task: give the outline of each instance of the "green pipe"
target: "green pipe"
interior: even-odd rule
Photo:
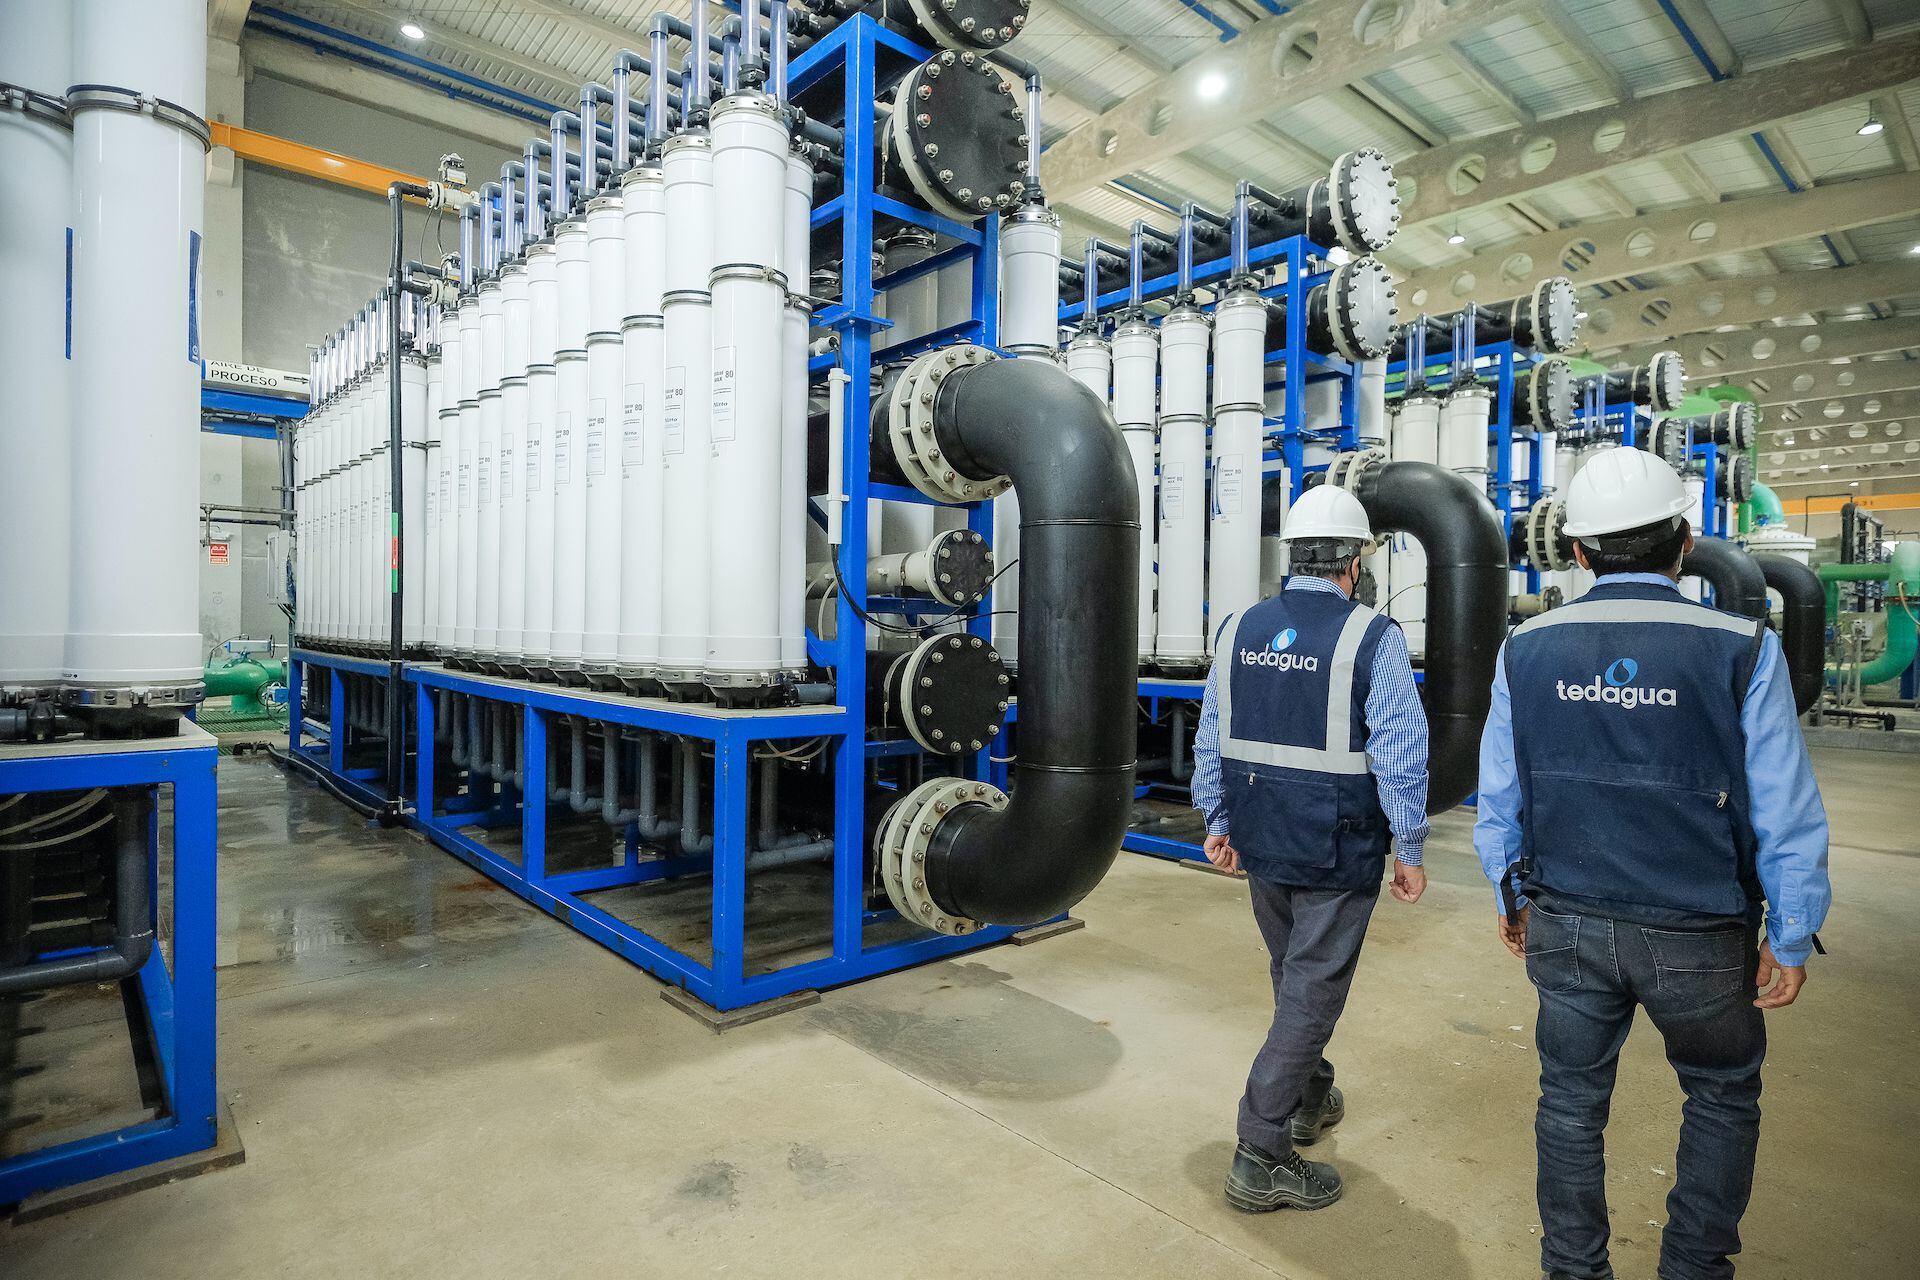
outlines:
[[[1782,504],[1776,492],[1763,483],[1754,482],[1750,504],[1755,525],[1779,524],[1786,525],[1786,518]]]
[[[1816,572],[1828,584],[1830,608],[1840,581],[1885,580],[1887,584],[1886,611],[1886,647],[1881,655],[1858,672],[1861,689],[1896,679],[1912,665],[1920,646],[1915,609],[1920,606],[1920,541],[1905,541],[1895,544],[1890,561],[1884,564],[1837,564],[1820,566]],[[1828,683],[1837,683],[1845,674],[1844,668],[1828,667]]]
[[[234,711],[250,714],[265,714],[267,709],[261,697],[261,692],[272,685],[284,684],[286,677],[285,663],[279,659],[240,658],[227,661],[218,666],[208,665],[204,671],[205,694],[208,698],[225,696],[232,697]]]

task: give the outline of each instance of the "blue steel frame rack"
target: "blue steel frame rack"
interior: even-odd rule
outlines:
[[[992,925],[962,937],[923,933],[870,944],[865,930],[900,921],[895,911],[866,909],[866,782],[868,761],[923,754],[913,742],[866,736],[867,614],[911,616],[932,611],[928,602],[866,595],[868,499],[930,504],[916,489],[872,483],[869,472],[870,371],[956,339],[997,347],[998,215],[968,227],[898,200],[880,190],[873,104],[890,78],[933,55],[864,14],[854,14],[792,62],[791,95],[827,119],[826,101],[842,112],[845,142],[842,189],[812,210],[813,229],[839,226],[843,271],[841,300],[815,313],[813,327],[835,333],[838,350],[812,358],[809,377],[820,383],[836,364],[844,370],[843,541],[836,554],[843,583],[831,639],[808,631],[809,657],[834,675],[836,705],[744,710],[605,694],[453,671],[434,663],[410,663],[413,748],[400,784],[403,822],[501,884],[634,964],[724,1010],[849,982],[1003,941],[1016,930]],[[450,804],[434,758],[437,690],[518,707],[525,761],[544,761],[553,718],[577,717],[697,740],[712,745],[713,851],[709,857],[643,857],[631,825],[619,865],[555,873],[546,869],[548,809],[491,784]],[[750,765],[757,745],[825,737],[833,769],[834,841],[830,955],[750,975],[746,970],[745,906]],[[378,769],[353,769],[341,684],[347,674],[384,678],[387,664],[298,649],[289,658],[290,746],[369,803],[386,800],[393,784]],[[707,873],[712,875],[711,955],[704,963],[591,902],[596,891]],[[875,344],[889,323],[878,315],[877,295],[929,273],[963,264],[971,284],[972,306],[967,321],[888,347]],[[877,279],[873,269],[876,218],[924,227],[952,244],[912,267]],[[334,694],[327,726],[305,724],[299,699],[306,668],[327,671]],[[517,861],[470,834],[472,828],[519,827],[520,855]],[[990,747],[959,762],[966,777],[1005,783]],[[968,506],[968,526],[992,543],[992,504]],[[990,639],[991,594],[965,623],[968,633]]]
[[[1266,365],[1282,364],[1282,377],[1265,385],[1267,391],[1282,391],[1281,414],[1265,419],[1268,447],[1263,450],[1262,483],[1283,465],[1290,482],[1290,498],[1298,499],[1309,472],[1325,469],[1325,464],[1307,465],[1305,451],[1309,443],[1321,443],[1341,452],[1357,447],[1354,365],[1345,360],[1307,350],[1307,295],[1311,289],[1331,277],[1326,251],[1304,236],[1285,237],[1248,250],[1249,268],[1273,270],[1275,281],[1258,289],[1263,297],[1285,300],[1287,320],[1284,345],[1266,353]],[[1193,703],[1196,710],[1204,695],[1205,681],[1142,675],[1137,682],[1137,693],[1151,722],[1158,723],[1167,702]],[[1341,421],[1336,431],[1309,431],[1305,425],[1305,395],[1307,384],[1333,378],[1342,380]],[[1186,841],[1129,829],[1122,841],[1122,849],[1164,858],[1206,863],[1202,847]],[[1194,284],[1224,286],[1232,272],[1231,254],[1195,264],[1191,272]],[[1143,280],[1140,297],[1142,303],[1172,298],[1179,286],[1178,271]],[[1124,286],[1098,296],[1099,314],[1110,317],[1133,302],[1131,290]],[[1060,307],[1059,321],[1063,326],[1077,324],[1085,311],[1084,301]],[[1136,799],[1156,791],[1181,791],[1179,784],[1136,783]],[[1207,483],[1211,492],[1211,448]],[[1202,305],[1209,312],[1218,298]]]
[[[158,1092],[156,1115],[146,1120],[0,1160],[0,1204],[14,1203],[41,1192],[85,1182],[214,1147],[217,1135],[215,975],[216,912],[217,746],[212,736],[184,721],[176,738],[138,741],[72,741],[0,745],[0,795],[109,788],[172,789],[171,916],[166,948],[156,945],[144,966],[129,979],[128,1026],[137,1047],[150,1053]],[[159,817],[157,804],[149,835],[151,884],[158,886]]]

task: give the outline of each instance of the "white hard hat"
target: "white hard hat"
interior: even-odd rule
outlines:
[[[1597,453],[1576,472],[1567,491],[1565,533],[1571,537],[1591,540],[1610,534],[1635,529],[1684,515],[1691,504],[1681,478],[1665,460],[1640,448],[1616,447]]]
[[[1324,483],[1306,491],[1287,511],[1281,538],[1286,541],[1301,539],[1335,539],[1371,542],[1372,533],[1365,509],[1357,498],[1345,488]]]

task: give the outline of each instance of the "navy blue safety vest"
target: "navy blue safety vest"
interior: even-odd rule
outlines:
[[[1686,600],[1670,589],[1647,584],[1608,583],[1515,629],[1507,644],[1505,666],[1511,700],[1516,769],[1524,804],[1524,845],[1529,887],[1599,901],[1630,917],[1634,905],[1713,916],[1745,916],[1761,898],[1753,866],[1757,838],[1751,826],[1741,709],[1758,653],[1761,623]]]
[[[1231,838],[1246,870],[1254,876],[1293,886],[1348,889],[1375,888],[1383,876],[1391,835],[1367,761],[1365,710],[1378,641],[1391,619],[1331,592],[1293,590],[1255,604],[1232,623],[1233,645],[1215,647],[1229,666],[1217,681],[1223,795],[1231,820]]]

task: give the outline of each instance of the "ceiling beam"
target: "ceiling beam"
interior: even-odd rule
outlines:
[[[1723,76],[1733,77],[1739,75],[1742,69],[1741,57],[1708,7],[1704,0],[1667,0],[1679,17],[1693,33]]]
[[[1327,93],[1389,67],[1434,43],[1472,37],[1499,19],[1531,10],[1522,0],[1486,0],[1476,5],[1449,5],[1440,0],[1406,0],[1392,29],[1366,44],[1355,29],[1371,0],[1308,0],[1288,12],[1253,23],[1236,38],[1146,85],[1048,150],[1047,188],[1070,196],[1244,126],[1246,121]],[[1225,89],[1210,100],[1198,93],[1202,80],[1216,74],[1224,79]]]
[[[1744,383],[1763,405],[1805,404],[1850,395],[1867,395],[1920,389],[1920,361],[1897,359],[1864,361],[1840,365],[1815,366],[1753,376]]]
[[[1630,102],[1635,95],[1621,74],[1567,10],[1561,0],[1539,0],[1539,7],[1548,24],[1580,62],[1605,84],[1607,92],[1616,103]]]
[[[1918,426],[1913,420],[1920,411],[1920,390],[1852,394],[1830,397],[1822,401],[1770,407],[1764,418],[1763,435],[1823,427],[1828,428],[1830,441],[1834,430],[1843,431],[1855,425],[1873,426],[1888,423]],[[1831,405],[1838,405],[1840,410],[1830,415],[1826,412]]]
[[[252,0],[208,0],[207,25],[209,38],[231,42],[237,41],[249,15]]]
[[[1521,126],[1530,126],[1536,122],[1538,116],[1488,73],[1456,42],[1450,42],[1441,47],[1442,56],[1465,78],[1486,96],[1494,100]]]
[[[248,64],[257,72],[390,113],[516,153],[539,126],[510,115],[466,102],[338,58],[322,56],[301,45],[253,28],[247,34],[244,51]]]
[[[1157,74],[1163,75],[1174,70],[1176,64],[1146,45],[1143,36],[1122,30],[1091,6],[1074,0],[1046,0],[1045,8],[1060,12],[1086,31],[1113,44],[1119,52]]]
[[[1608,351],[1673,337],[1903,297],[1920,296],[1920,258],[1912,261],[1793,272],[1776,276],[1740,278],[1637,291],[1582,303],[1589,313],[1588,341],[1595,350]],[[1646,308],[1657,308],[1653,319],[1641,318]]]
[[[1471,300],[1489,304],[1522,295],[1541,277],[1565,272],[1578,284],[1651,272],[1907,216],[1920,206],[1920,173],[1900,173],[1789,193],[1765,195],[1547,231],[1492,246],[1465,260],[1407,274],[1401,284],[1405,297],[1425,289],[1431,301],[1422,305],[1446,312]],[[1570,247],[1582,241],[1595,244],[1589,265],[1574,271],[1563,264]]]
[[[513,0],[509,7],[533,12],[560,20],[569,26],[586,32],[617,49],[633,49],[642,52],[646,37],[645,23],[629,26],[606,21],[562,0]]]
[[[1534,193],[1550,187],[1733,134],[1752,132],[1773,122],[1920,79],[1920,32],[1876,41],[1867,48],[1839,50],[1734,79],[1645,96],[1627,105],[1595,108],[1540,122],[1536,127],[1455,142],[1396,162],[1396,174],[1415,183],[1415,195],[1404,211],[1407,225],[1453,216],[1465,210]],[[1552,140],[1553,157],[1535,173],[1526,172],[1522,162],[1536,138]],[[1449,184],[1450,175],[1472,160],[1485,168],[1481,180],[1456,193]],[[1601,152],[1594,143],[1604,129],[1611,138],[1617,125],[1625,129],[1612,150]]]
[[[1834,321],[1822,324],[1770,326],[1684,336],[1671,344],[1648,344],[1610,357],[1622,365],[1639,365],[1662,349],[1679,349],[1691,384],[1710,384],[1721,381],[1744,381],[1749,375],[1822,366],[1839,359],[1860,359],[1872,355],[1920,350],[1920,317],[1898,317],[1876,320]],[[1767,355],[1755,356],[1756,346]]]
[[[1826,7],[1840,23],[1850,44],[1858,45],[1868,43],[1873,37],[1872,25],[1861,0],[1824,0]]]
[[[1898,94],[1890,92],[1874,96],[1869,107],[1885,128],[1888,138],[1903,166],[1909,169],[1920,169],[1920,144],[1916,144],[1915,132]]]

